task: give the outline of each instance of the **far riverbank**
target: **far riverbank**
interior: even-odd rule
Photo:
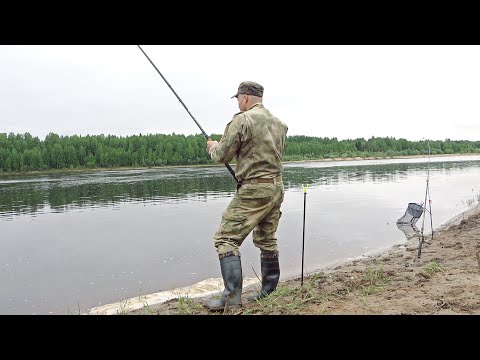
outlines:
[[[177,165],[155,166],[131,167],[86,168],[62,169],[54,169],[19,172],[0,172],[0,178],[4,176],[44,175],[58,174],[87,173],[93,172],[112,171],[146,170],[153,169],[185,168],[203,167],[225,166],[222,164],[196,164],[192,165]],[[293,163],[316,162],[354,161],[371,160],[403,159],[428,158],[428,155],[412,155],[410,156],[373,157],[355,157],[335,158],[309,159],[290,161],[284,161],[283,164]],[[442,154],[430,155],[431,158],[465,156],[478,156],[478,153],[469,153],[467,154]],[[234,161],[229,165],[235,165]]]

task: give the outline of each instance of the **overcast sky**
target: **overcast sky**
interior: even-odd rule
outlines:
[[[226,124],[238,110],[236,99],[231,99],[241,81],[250,80],[264,85],[264,105],[289,126],[288,135],[304,135],[345,139],[392,136],[412,140],[431,139],[480,140],[480,46],[376,45],[372,46],[278,45],[227,46],[145,45],[140,44],[177,93],[206,132],[222,134]],[[154,133],[199,134],[200,130],[173,93],[136,45],[62,45],[50,46],[0,45],[0,133],[30,133],[43,139],[50,131],[62,135],[112,134],[121,136]]]

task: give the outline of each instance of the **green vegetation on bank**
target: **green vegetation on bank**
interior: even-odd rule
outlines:
[[[0,172],[21,172],[56,169],[80,169],[160,166],[213,164],[206,152],[206,139],[201,135],[155,134],[126,136],[126,137],[112,135],[62,136],[51,133],[42,140],[29,134],[0,133]],[[403,139],[372,137],[367,140],[360,138],[339,141],[335,138],[324,138],[304,136],[288,136],[284,161],[295,161],[337,158],[354,158],[407,156],[428,154],[427,141],[411,141]],[[445,139],[444,141],[430,141],[431,154],[455,154],[480,153],[480,141],[474,141]],[[215,134],[211,139],[220,140],[221,135]]]

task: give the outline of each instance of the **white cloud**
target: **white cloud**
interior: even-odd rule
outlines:
[[[226,124],[238,110],[236,101],[229,98],[242,80],[254,80],[265,86],[264,104],[289,125],[289,134],[344,138],[379,136],[402,137],[413,140],[425,138],[479,140],[480,128],[480,84],[480,46],[474,46],[242,46],[224,46],[146,45],[142,47],[171,85],[207,133],[222,133]],[[1,45],[0,50],[0,132],[29,133],[42,138],[51,131],[62,135],[163,133],[192,134],[201,132],[178,100],[136,45],[112,46],[23,46]]]

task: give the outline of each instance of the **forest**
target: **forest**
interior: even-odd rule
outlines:
[[[197,165],[214,164],[206,152],[206,140],[203,135],[155,134],[123,136],[110,135],[62,136],[50,132],[43,140],[28,133],[21,134],[0,133],[0,172],[6,173],[58,169],[80,169],[171,166],[176,165]],[[341,140],[334,138],[303,136],[296,135],[287,137],[284,161],[295,161],[340,158],[365,158],[369,157],[386,158],[404,156],[436,154],[457,154],[480,153],[480,141],[454,140],[431,140],[411,141],[402,138],[386,137],[372,137],[367,140],[362,138]],[[214,134],[210,137],[218,142],[221,138],[221,134]]]

